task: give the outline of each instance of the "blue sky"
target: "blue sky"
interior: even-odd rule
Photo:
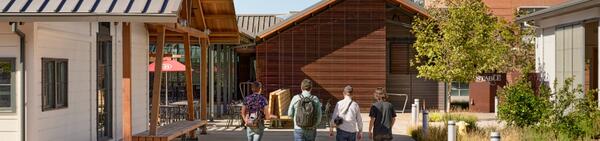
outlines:
[[[290,11],[299,11],[304,9],[320,1],[321,0],[234,0],[235,8],[237,14],[286,14]]]

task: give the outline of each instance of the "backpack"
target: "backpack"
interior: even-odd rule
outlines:
[[[296,108],[295,115],[296,125],[304,129],[309,128],[315,127],[317,118],[317,110],[314,108],[321,108],[314,105],[316,105],[315,101],[312,100],[314,96],[306,97],[305,97],[300,94],[299,97],[300,98],[296,103]]]

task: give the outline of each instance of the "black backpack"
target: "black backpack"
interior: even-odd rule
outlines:
[[[299,97],[301,99],[296,102],[296,108],[295,115],[296,125],[304,129],[306,128],[310,128],[315,127],[317,119],[317,112],[316,108],[320,108],[321,107],[316,107],[316,102],[312,100],[314,96],[306,97],[305,97],[300,94]]]

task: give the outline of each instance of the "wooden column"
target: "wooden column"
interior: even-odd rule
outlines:
[[[123,27],[122,34],[123,46],[122,44],[123,70],[122,97],[122,105],[123,103],[122,112],[122,124],[123,126],[122,131],[123,137],[123,141],[131,141],[132,137],[132,128],[131,119],[132,115],[131,94],[131,60],[132,62],[131,51],[132,46],[131,39],[131,27],[130,23],[123,22]]]
[[[185,60],[185,68],[186,66],[185,74],[186,90],[188,107],[187,112],[188,113],[187,120],[191,121],[195,120],[194,99],[193,95],[192,76],[191,54],[190,43],[190,36],[187,32],[184,36],[184,48],[185,56],[184,54]],[[195,130],[193,130],[189,133],[192,138],[195,137],[195,133],[194,135]]]
[[[156,29],[158,33],[156,45],[155,66],[154,76],[153,83],[152,100],[151,107],[152,105],[151,114],[150,129],[149,131],[150,135],[156,135],[156,132],[159,114],[159,106],[161,86],[162,68],[163,54],[163,50],[165,43],[165,26],[163,25],[158,25]]]
[[[207,120],[207,102],[208,93],[207,89],[208,79],[207,75],[208,71],[208,62],[207,64],[208,56],[208,50],[209,44],[207,39],[200,39],[201,55],[201,63],[200,67],[201,71],[201,103],[201,118],[199,118],[203,121]],[[206,134],[206,129],[205,125],[202,129],[201,135],[202,134]]]

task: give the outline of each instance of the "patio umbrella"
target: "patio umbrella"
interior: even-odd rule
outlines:
[[[165,104],[168,104],[168,84],[167,86],[168,80],[168,72],[181,72],[186,70],[186,69],[185,65],[177,61],[172,59],[169,57],[164,57],[161,71],[165,72]],[[148,67],[148,68],[150,72],[154,72],[155,70],[155,63],[151,63]]]

